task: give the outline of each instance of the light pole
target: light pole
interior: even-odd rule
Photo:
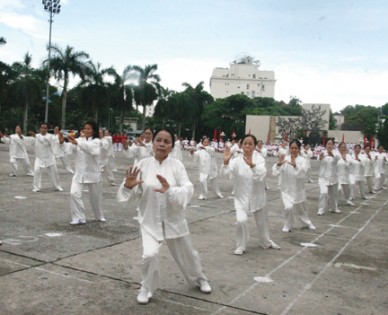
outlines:
[[[49,40],[48,53],[47,74],[46,96],[45,116],[45,120],[44,120],[47,124],[48,120],[48,116],[49,96],[49,90],[50,70],[51,48],[51,33],[53,20],[53,16],[60,13],[61,5],[59,5],[60,0],[42,0],[42,3],[45,11],[49,12]]]

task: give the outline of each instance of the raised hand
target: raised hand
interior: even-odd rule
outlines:
[[[143,183],[143,180],[139,180],[137,179],[139,172],[140,174],[140,169],[136,167],[132,167],[132,165],[126,172],[126,176],[124,186],[129,189],[131,189],[137,185]]]
[[[169,183],[167,181],[164,177],[160,175],[156,175],[156,176],[160,183],[161,183],[162,187],[158,189],[154,189],[155,192],[158,192],[163,193],[167,191],[170,187]]]
[[[228,165],[230,160],[232,156],[232,154],[229,146],[226,146],[223,154],[224,156],[224,165]]]
[[[252,168],[255,167],[255,164],[253,163],[252,156],[244,156],[243,158],[247,165]]]

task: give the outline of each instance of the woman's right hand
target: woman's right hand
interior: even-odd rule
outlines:
[[[137,179],[139,172],[140,174],[140,169],[136,167],[132,167],[132,165],[126,172],[126,176],[124,186],[129,189],[131,189],[137,185],[143,183],[143,180],[139,180]]]
[[[229,146],[226,146],[224,152],[224,165],[228,165],[230,160],[232,156],[232,154]]]

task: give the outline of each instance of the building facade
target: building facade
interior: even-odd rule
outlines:
[[[210,94],[216,99],[225,98],[232,95],[239,94],[243,94],[251,98],[258,97],[269,97],[274,98],[275,86],[275,76],[274,71],[265,71],[259,70],[260,62],[257,60],[253,60],[252,56],[245,56],[239,60],[237,60],[230,64],[230,68],[215,68],[210,79]]]

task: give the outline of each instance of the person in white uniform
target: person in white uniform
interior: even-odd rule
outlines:
[[[0,132],[0,136],[2,141],[10,145],[10,149],[9,151],[10,157],[11,171],[9,176],[14,177],[18,175],[18,162],[21,163],[25,172],[29,176],[34,176],[34,172],[31,166],[28,155],[26,145],[34,143],[34,138],[26,137],[23,135],[21,127],[18,124],[15,128],[15,134],[7,136]]]
[[[190,150],[190,153],[193,157],[195,162],[198,162],[199,166],[199,177],[201,192],[198,199],[203,200],[207,199],[208,189],[208,178],[210,182],[214,193],[220,198],[224,198],[220,190],[217,175],[218,177],[218,169],[216,161],[215,150],[214,148],[210,146],[210,142],[209,138],[205,137],[201,140],[203,141],[198,146],[198,150],[194,152],[194,148]]]
[[[384,146],[380,144],[378,147],[378,152],[375,153],[375,175],[376,177],[375,182],[375,186],[374,190],[376,191],[384,189],[385,173],[385,166],[387,163],[387,156],[385,152],[384,151]]]
[[[259,237],[259,245],[266,249],[268,248],[279,249],[281,248],[270,239],[268,224],[268,214],[265,208],[266,202],[266,194],[263,180],[266,174],[266,170],[264,158],[255,151],[257,141],[254,135],[248,134],[241,139],[243,155],[232,159],[230,148],[226,148],[224,152],[224,161],[221,170],[221,174],[228,176],[232,176],[233,180],[234,193],[234,205],[236,210],[237,230],[237,245],[234,254],[241,255],[246,251],[249,239],[248,220],[248,215],[253,214],[256,224]]]
[[[63,191],[63,190],[59,183],[59,179],[55,156],[53,152],[53,147],[57,144],[63,144],[64,140],[63,135],[58,138],[52,134],[47,133],[48,128],[46,123],[42,123],[40,126],[40,134],[31,133],[35,139],[34,143],[35,145],[35,162],[34,167],[33,192],[39,192],[41,189],[41,178],[43,170],[46,169],[49,171],[54,188],[59,191]]]
[[[310,145],[306,144],[302,150],[301,151],[301,155],[305,158],[307,167],[307,171],[306,178],[308,183],[313,183],[314,181],[312,180],[311,171],[311,158],[313,157],[313,153],[311,149]]]
[[[365,158],[364,165],[364,175],[366,183],[368,190],[366,190],[370,193],[375,194],[376,192],[374,188],[373,182],[375,177],[375,165],[374,167],[375,160],[371,151],[371,148],[369,144],[367,144],[364,149],[364,160]]]
[[[318,180],[320,191],[318,215],[322,215],[329,210],[335,213],[341,213],[337,206],[338,194],[338,181],[337,164],[340,158],[340,156],[333,151],[334,147],[334,139],[328,139],[326,145],[326,151],[322,152],[319,157],[320,162],[319,175],[319,180]]]
[[[264,159],[265,160],[266,160],[267,154],[267,149],[264,145],[263,141],[262,140],[258,140],[258,145],[257,143],[256,151],[260,154],[261,154]],[[264,181],[265,189],[268,190],[270,189],[266,182],[266,178],[265,176]]]
[[[57,141],[53,142],[53,152],[55,156],[56,159],[60,159],[64,167],[68,173],[74,174],[74,172],[67,157],[67,152],[66,147],[67,143],[66,142],[60,143],[60,140],[63,135],[61,137],[59,127],[55,127],[54,130],[54,134],[58,139],[58,143]]]
[[[138,304],[147,304],[155,291],[159,286],[159,254],[162,244],[165,242],[187,281],[190,285],[199,287],[202,292],[211,293],[211,288],[202,270],[199,256],[192,244],[189,230],[184,211],[192,196],[194,188],[188,177],[185,166],[178,160],[168,156],[174,145],[172,133],[162,130],[155,133],[153,145],[154,157],[144,159],[127,171],[126,177],[117,194],[117,201],[122,202],[134,202],[140,199],[138,218],[142,239],[143,248],[142,263],[141,288],[137,297]]]
[[[99,138],[99,129],[97,124],[93,121],[89,121],[84,124],[83,129],[82,136],[76,139],[74,136],[67,136],[71,144],[72,142],[72,149],[75,154],[75,173],[73,177],[70,192],[71,225],[86,224],[85,207],[82,198],[82,193],[85,185],[87,186],[89,193],[89,198],[91,206],[97,221],[106,222],[101,209],[101,199],[102,195],[101,184],[101,170],[99,162],[99,157],[101,150],[101,142]]]
[[[171,153],[171,157],[175,158],[181,161],[183,161],[183,157],[181,147],[181,142],[179,138],[175,133],[174,135],[174,140],[175,138],[174,146]]]
[[[361,153],[361,147],[358,143],[354,147],[354,151],[352,156],[351,165],[351,173],[350,171],[351,182],[353,182],[353,184],[351,188],[351,193],[352,199],[355,199],[355,189],[357,185],[359,188],[360,195],[361,199],[368,199],[365,195],[365,184],[364,169],[365,159],[363,155]]]
[[[351,157],[347,152],[347,145],[343,142],[339,145],[340,159],[338,160],[337,167],[339,187],[343,192],[346,204],[352,206],[356,205],[351,201],[351,180],[350,176],[351,168],[351,162],[352,158]]]
[[[111,186],[116,186],[115,179],[111,165],[109,162],[110,160],[109,153],[113,152],[113,149],[112,138],[109,134],[109,132],[105,133],[101,128],[99,131],[99,136],[101,145],[101,149],[99,157],[99,161],[101,169],[104,173],[108,181]]]
[[[280,185],[281,195],[286,215],[286,219],[283,228],[283,232],[290,232],[294,225],[295,218],[297,218],[306,226],[311,230],[315,230],[315,227],[309,218],[306,201],[305,182],[308,169],[308,166],[305,158],[300,155],[301,143],[297,140],[292,140],[289,145],[289,154],[286,156],[280,154],[278,161],[272,166],[273,176],[280,176]]]
[[[122,141],[124,155],[129,158],[133,158],[134,160],[134,164],[135,164],[141,160],[152,156],[153,155],[152,146],[153,132],[151,128],[146,128],[142,133],[130,147],[126,141]]]

